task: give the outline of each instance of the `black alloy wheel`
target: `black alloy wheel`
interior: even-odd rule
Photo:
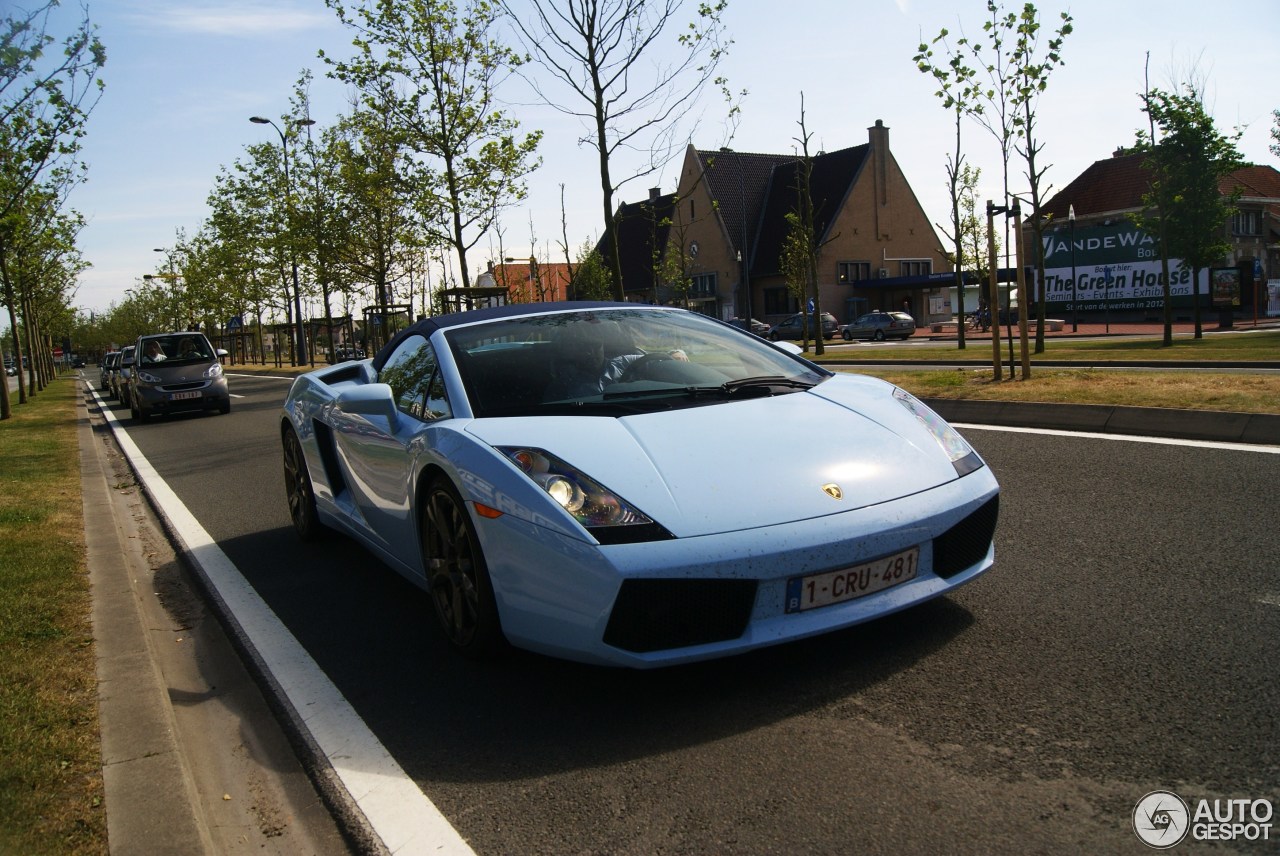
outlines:
[[[316,541],[325,533],[325,527],[320,521],[316,507],[313,485],[310,478],[301,444],[292,427],[286,430],[283,440],[283,468],[286,493],[290,515],[296,532],[303,541]]]
[[[875,341],[885,341],[885,335],[883,330],[876,329],[874,336]]]
[[[421,514],[421,545],[429,592],[441,627],[450,643],[460,654],[475,659],[483,659],[498,653],[505,645],[491,584],[478,539],[463,500],[446,478],[438,477],[428,486]]]

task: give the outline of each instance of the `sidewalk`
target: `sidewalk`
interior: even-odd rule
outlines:
[[[94,639],[98,660],[99,711],[108,845],[112,856],[183,856],[241,854],[343,856],[355,850],[318,794],[261,692],[157,520],[90,395],[82,393],[79,403],[79,434],[86,554],[92,590]]]

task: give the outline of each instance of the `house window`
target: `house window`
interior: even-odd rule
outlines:
[[[871,267],[870,262],[838,262],[837,267],[837,282],[842,285],[869,279],[871,278]]]
[[[691,284],[689,294],[690,298],[707,297],[714,297],[717,289],[717,276],[715,273],[694,275],[691,278]]]
[[[905,261],[901,262],[901,276],[924,276],[931,273],[932,264],[931,260],[916,260],[914,261]]]
[[[786,287],[764,288],[765,307],[763,313],[767,316],[790,314],[795,311],[795,300]]]
[[[1243,236],[1255,236],[1260,234],[1259,227],[1258,211],[1237,211],[1234,215],[1232,221],[1232,231],[1234,235]]]

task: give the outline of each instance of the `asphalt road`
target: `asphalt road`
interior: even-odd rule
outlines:
[[[426,598],[347,539],[302,546],[289,528],[280,471],[276,410],[289,381],[233,375],[231,415],[180,417],[127,427],[132,439],[403,767],[477,853],[908,853],[1147,852],[1130,828],[1133,806],[1150,790],[1173,789],[1186,799],[1280,799],[1280,533],[1274,506],[1280,454],[968,429],[966,433],[996,472],[1003,488],[995,570],[951,597],[856,629],[729,660],[646,673],[596,669],[519,653],[495,665],[479,666],[454,658],[435,629]],[[1185,843],[1179,850],[1276,852],[1279,828],[1269,842]]]

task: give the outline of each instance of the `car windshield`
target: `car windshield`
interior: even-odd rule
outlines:
[[[756,396],[786,394],[809,388],[830,376],[827,372],[749,334],[696,313],[641,307],[526,316],[458,327],[445,333],[475,416],[592,414],[620,415],[718,403]]]
[[[152,364],[176,362],[208,361],[213,359],[208,343],[202,335],[176,334],[169,336],[160,336],[143,339],[138,355],[138,362],[142,364]]]

